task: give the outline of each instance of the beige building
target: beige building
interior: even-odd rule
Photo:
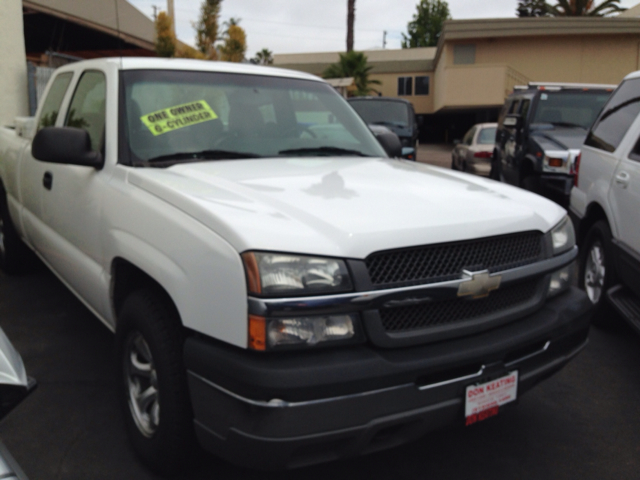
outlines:
[[[502,104],[514,86],[534,82],[619,83],[625,75],[640,68],[640,18],[629,15],[610,18],[537,18],[454,20],[446,22],[437,47],[400,50],[375,50],[365,52],[372,67],[371,78],[382,81],[382,86],[376,87],[382,95],[405,98],[412,102],[417,114],[423,117],[424,128],[421,137],[425,141],[450,141],[459,137],[474,123],[495,120]],[[275,66],[300,70],[320,75],[328,65],[338,61],[338,52],[325,53],[274,55]]]

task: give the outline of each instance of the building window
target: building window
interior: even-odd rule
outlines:
[[[454,45],[454,65],[475,64],[476,44],[464,44],[460,45]]]
[[[412,77],[398,77],[398,96],[412,96]]]
[[[429,95],[429,76],[415,76],[415,95]]]

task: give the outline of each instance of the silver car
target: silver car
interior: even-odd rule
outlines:
[[[452,169],[463,171],[480,175],[488,176],[491,170],[491,161],[494,148],[497,125],[496,123],[483,123],[473,126],[465,135],[462,141],[454,141],[454,148],[452,152]]]

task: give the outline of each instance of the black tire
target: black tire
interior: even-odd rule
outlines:
[[[6,194],[0,184],[0,269],[6,273],[11,275],[20,273],[24,271],[30,259],[28,247],[23,243],[18,234],[11,219],[9,212]]]
[[[116,332],[116,353],[119,395],[128,435],[136,452],[149,469],[164,476],[173,476],[180,472],[194,451],[195,437],[193,426],[193,416],[188,391],[186,373],[182,361],[184,337],[178,313],[167,295],[156,289],[150,288],[134,292],[125,301],[119,314]],[[155,392],[147,406],[140,408],[144,395],[136,395],[143,391],[149,392],[153,388]],[[146,368],[134,368],[134,356],[138,365]],[[149,370],[149,374],[142,375],[138,372]]]
[[[606,291],[617,283],[617,277],[614,264],[612,237],[608,223],[602,219],[591,226],[580,250],[579,285],[587,294],[594,307],[593,324],[600,326],[607,326],[611,324],[612,309],[607,300]],[[596,275],[598,261],[604,268]],[[594,288],[594,284],[600,284],[600,289]]]
[[[455,158],[452,154],[452,158],[451,169],[454,170],[458,170],[456,166],[455,159]]]

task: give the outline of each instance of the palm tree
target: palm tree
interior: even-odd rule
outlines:
[[[346,51],[349,52],[353,51],[354,39],[354,33],[355,11],[355,0],[347,0],[348,7],[347,18],[347,34],[346,47],[347,47]]]
[[[594,0],[558,0],[558,4],[549,7],[549,14],[553,16],[599,16],[601,17],[627,10],[619,5],[620,0],[606,0],[596,6]]]
[[[264,48],[260,51],[256,52],[254,59],[250,60],[254,63],[260,65],[273,65],[273,52],[266,48]]]
[[[376,91],[370,85],[381,85],[381,81],[369,79],[369,72],[373,67],[368,65],[367,57],[361,52],[350,51],[344,54],[340,54],[340,59],[338,63],[330,65],[323,73],[323,78],[344,78],[353,77],[357,90],[355,93],[356,96],[364,96]]]

